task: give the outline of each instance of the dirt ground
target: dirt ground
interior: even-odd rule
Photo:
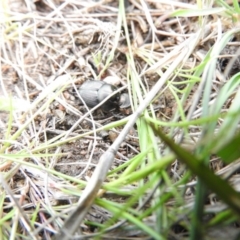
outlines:
[[[79,97],[79,89],[85,81],[90,80],[109,81],[118,88],[123,88],[122,92],[132,94],[128,84],[129,71],[133,71],[127,60],[128,47],[127,40],[122,26],[119,41],[115,43],[115,38],[118,33],[118,1],[66,1],[56,0],[52,1],[42,0],[31,1],[17,0],[10,0],[1,18],[7,20],[2,28],[1,53],[1,79],[0,96],[11,97],[15,108],[11,119],[7,111],[0,111],[0,139],[4,139],[9,125],[11,125],[10,135],[13,135],[27,123],[19,136],[15,138],[15,142],[7,151],[11,153],[18,152],[20,148],[57,155],[50,162],[31,159],[24,160],[42,166],[46,166],[59,172],[78,179],[86,181],[91,177],[101,155],[109,148],[121,131],[123,126],[118,126],[111,130],[88,134],[89,131],[125,118],[131,115],[132,108],[123,109],[117,108],[112,111],[104,112],[99,108],[86,117],[87,110]],[[161,70],[145,71],[152,58],[155,62],[167,55],[172,49],[183,41],[184,36],[193,33],[197,30],[197,17],[173,19],[168,15],[173,9],[167,4],[165,5],[156,1],[145,1],[153,22],[149,20],[148,15],[139,1],[125,1],[127,20],[136,69],[148,91],[152,88],[162,74]],[[114,160],[113,169],[128,161],[141,151],[138,139],[137,127],[135,125],[119,148]],[[153,102],[153,106],[156,117],[163,121],[171,120],[177,108],[176,98],[167,87],[160,95],[156,96]],[[229,70],[226,69],[232,56],[238,49],[238,35],[223,51],[222,57],[218,58],[218,73],[224,74],[225,69],[229,77],[240,70],[239,58],[235,59]],[[193,54],[185,64],[185,69],[189,69],[201,63],[201,53],[205,54],[213,44],[216,38],[209,35],[208,39],[202,41]],[[21,172],[14,173],[12,185],[20,187],[27,174],[37,186],[43,186],[44,176],[25,166],[25,173]],[[101,223],[108,219],[108,213],[103,214],[103,210],[94,206],[95,210],[88,214],[88,219]],[[192,104],[191,97],[197,89],[198,84],[192,88],[183,110],[187,112]],[[185,88],[184,77],[178,76],[175,80],[179,94]],[[67,197],[56,197],[57,193],[53,193],[53,201],[65,202]],[[179,1],[180,7],[189,6],[196,1]],[[24,199],[32,207],[34,196]],[[7,171],[13,165],[9,164],[3,166],[2,171]],[[220,169],[223,165],[213,163],[213,169]],[[44,144],[53,146],[44,152]],[[156,31],[153,35],[151,23],[155,26]],[[85,232],[95,231],[87,227]],[[81,134],[87,134],[81,138],[77,138]],[[54,145],[59,140],[64,143]],[[115,49],[113,57],[111,49]],[[77,198],[71,201],[76,203]]]
[[[55,11],[46,1],[36,1],[32,6],[26,6],[22,1],[13,1],[9,7],[14,12],[13,17],[18,18],[23,18],[19,23],[22,27],[21,42],[16,41],[18,36],[13,37],[14,41],[6,42],[2,55],[11,57],[11,63],[5,60],[2,64],[2,82],[1,95],[12,95],[18,101],[22,100],[21,106],[17,106],[19,110],[26,109],[24,99],[37,103],[36,108],[40,108],[47,98],[42,98],[38,103],[39,94],[48,90],[51,83],[62,85],[71,76],[73,80],[61,94],[57,100],[53,101],[45,112],[35,117],[35,131],[39,132],[42,127],[46,132],[44,137],[42,133],[38,134],[38,141],[48,140],[59,134],[70,129],[76,122],[86,111],[82,105],[75,90],[86,80],[96,79],[103,68],[111,48],[116,29],[116,20],[117,14],[115,10],[118,6],[114,1],[104,4],[100,2],[94,3],[92,7],[84,7],[88,2],[81,1],[79,9],[75,9],[76,6],[62,2],[56,2]],[[89,162],[90,151],[93,138],[87,137],[61,147],[61,152],[66,153],[66,157],[60,158],[54,166],[56,170],[72,176],[78,176],[85,168],[85,162]],[[126,85],[127,65],[124,52],[127,47],[123,40],[119,45],[111,64],[97,80],[103,80],[109,76],[111,81],[120,81],[118,87]],[[116,129],[116,133],[103,133],[104,137],[100,135],[95,143],[91,164],[96,164],[100,154],[107,149],[116,135],[122,129]],[[156,114],[170,120],[172,111],[175,106],[170,93],[165,92],[157,102],[155,100]],[[115,162],[116,165],[127,160],[140,150],[136,139],[132,139],[130,135],[128,141],[123,143]],[[117,109],[112,113],[103,113],[96,110],[93,115],[99,125],[104,125],[112,121],[123,118],[131,113],[131,111],[121,111]],[[87,119],[75,127],[76,134],[83,133],[92,127],[91,120]],[[143,26],[136,19],[137,29],[141,34],[142,44],[150,41],[149,33],[146,29],[142,31]],[[145,78],[150,89],[157,79],[157,74],[151,74]],[[1,114],[2,127],[8,122],[4,113]],[[145,64],[139,57],[138,63],[140,68]],[[24,24],[28,24],[33,32],[28,32]],[[89,167],[85,174],[91,174],[93,168]],[[20,15],[25,13],[28,22]],[[35,137],[32,133],[28,133],[30,138]],[[61,13],[57,12],[57,8],[61,8]],[[100,58],[96,65],[96,57]],[[137,137],[134,131],[133,137]],[[128,6],[130,12],[131,6]]]

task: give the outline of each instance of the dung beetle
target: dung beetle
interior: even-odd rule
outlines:
[[[79,93],[85,102],[88,107],[94,107],[105,99],[115,91],[117,90],[117,87],[99,80],[88,80],[83,83],[79,89]],[[120,93],[116,93],[104,103],[102,104],[101,109],[105,112],[110,111],[119,107],[122,108],[126,108],[130,106],[130,100],[128,94],[124,93],[123,92],[120,96]]]

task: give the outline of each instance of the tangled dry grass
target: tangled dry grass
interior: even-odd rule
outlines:
[[[145,239],[188,239],[191,212],[194,204],[196,177],[174,156],[168,156],[168,149],[164,143],[157,140],[147,122],[151,116],[159,120],[164,132],[180,145],[192,152],[212,140],[203,125],[216,120],[213,133],[221,132],[224,121],[224,114],[228,112],[238,93],[239,77],[236,77],[235,88],[220,107],[219,115],[206,113],[216,102],[221,90],[234,75],[239,72],[239,16],[231,13],[232,1],[201,2],[203,6],[197,6],[195,1],[113,1],[109,0],[93,1],[3,0],[1,8],[1,28],[0,149],[1,186],[0,191],[0,236],[4,239],[50,239],[57,233],[56,239]],[[84,81],[91,79],[106,80],[116,81],[120,87],[131,96],[131,110],[103,113],[99,110],[91,111],[82,104],[77,90]],[[239,160],[226,165],[218,156],[211,152],[209,165],[219,175],[226,179],[231,177],[231,182],[238,190],[238,178]],[[226,233],[231,240],[238,235],[237,221],[234,217],[234,227],[229,225],[222,231],[214,229],[205,232],[206,239],[226,239]],[[214,194],[205,199],[206,223],[225,207]],[[238,129],[238,121],[232,131],[219,145],[223,145]],[[98,160],[109,148],[114,154]],[[203,98],[209,92],[209,98]],[[128,128],[123,128],[128,123]]]

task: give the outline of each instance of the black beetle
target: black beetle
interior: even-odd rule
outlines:
[[[79,93],[85,102],[88,107],[94,107],[98,104],[105,99],[115,91],[118,89],[114,86],[105,82],[96,80],[91,80],[84,82],[79,89]],[[118,107],[122,108],[126,108],[130,106],[130,102],[128,94],[124,93],[121,94],[117,93],[102,104],[101,109],[106,112],[117,108]]]

